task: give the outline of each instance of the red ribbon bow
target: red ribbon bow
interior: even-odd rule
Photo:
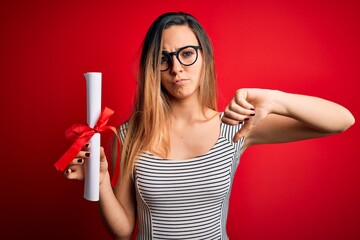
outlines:
[[[94,128],[89,127],[88,125],[80,124],[75,124],[65,131],[65,136],[70,139],[75,141],[71,146],[58,161],[54,164],[57,170],[64,171],[71,161],[75,158],[82,148],[91,138],[95,133],[100,133],[107,130],[110,130],[114,132],[117,138],[117,142],[118,148],[116,162],[113,176],[111,182],[112,185],[115,186],[119,173],[119,161],[120,139],[118,135],[115,127],[110,126],[106,126],[107,123],[111,115],[115,112],[109,108],[105,107],[98,120]]]

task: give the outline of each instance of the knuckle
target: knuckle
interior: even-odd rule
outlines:
[[[229,110],[234,110],[236,108],[237,104],[236,102],[231,102],[229,105]]]
[[[74,158],[69,165],[69,167],[71,167],[75,165],[76,163],[77,165],[77,160],[80,158]]]
[[[239,96],[239,97],[235,99],[236,106],[237,105],[243,105],[244,104],[244,100],[243,97]]]

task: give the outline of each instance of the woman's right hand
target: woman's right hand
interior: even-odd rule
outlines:
[[[83,148],[68,166],[64,173],[65,178],[69,179],[84,180],[85,176],[85,174],[84,163],[89,159],[90,155],[90,148],[89,144],[86,144]],[[100,184],[102,183],[106,176],[110,179],[109,177],[108,168],[108,164],[103,147],[101,147],[100,150],[100,175],[99,180]]]

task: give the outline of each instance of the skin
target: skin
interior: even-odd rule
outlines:
[[[246,136],[243,151],[250,146],[258,144],[263,144],[289,142],[326,136],[345,131],[356,122],[353,115],[345,108],[333,102],[315,97],[287,93],[275,90],[259,89],[246,89],[238,89],[230,104],[226,108],[222,122],[233,125],[239,121],[243,121],[247,116],[249,119],[245,125],[234,137],[234,141],[238,141],[242,136]],[[253,117],[249,115],[249,109],[255,109]]]
[[[176,56],[173,56],[173,63],[170,69],[161,73],[162,84],[167,91],[172,97],[171,107],[172,111],[171,113],[170,146],[170,152],[168,158],[184,160],[203,154],[210,150],[216,142],[220,133],[220,120],[217,116],[220,114],[210,109],[205,109],[204,115],[199,100],[199,93],[200,79],[203,62],[202,50],[198,50],[199,55],[197,61],[192,66],[184,66],[177,60]],[[171,52],[176,51],[182,47],[190,45],[198,46],[199,42],[191,29],[186,26],[173,26],[163,32],[163,51]]]
[[[201,50],[199,50],[199,58],[193,66],[182,66],[173,55],[173,63],[169,70],[161,73],[163,86],[171,96],[171,119],[170,138],[171,144],[168,159],[186,160],[205,153],[213,147],[219,137],[221,121],[230,125],[235,125],[245,121],[244,127],[234,136],[234,141],[238,141],[241,137],[245,137],[244,150],[253,145],[260,144],[287,142],[326,136],[344,131],[354,124],[355,120],[351,113],[345,108],[335,103],[315,97],[287,93],[275,90],[246,88],[237,90],[233,98],[225,110],[223,118],[219,119],[219,113],[209,109],[203,110],[198,99],[200,79],[200,74],[203,63],[203,58]],[[131,178],[126,179],[122,178],[116,187],[112,190],[106,157],[101,147],[100,182],[100,199],[99,204],[105,223],[116,239],[130,239],[135,225],[135,217],[136,211],[135,200],[134,183]],[[162,50],[172,52],[184,46],[191,45],[199,45],[194,33],[187,26],[173,26],[163,31],[162,39],[163,43]],[[86,146],[71,163],[65,173],[65,178],[83,180],[84,176],[83,164],[88,158],[89,146]]]

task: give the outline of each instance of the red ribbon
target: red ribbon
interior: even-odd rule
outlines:
[[[65,136],[71,140],[75,141],[71,146],[55,164],[56,169],[60,171],[64,171],[70,163],[77,155],[83,147],[91,138],[95,133],[100,133],[107,130],[110,130],[114,132],[117,138],[117,142],[118,148],[115,167],[113,176],[111,180],[112,186],[115,186],[119,175],[120,164],[119,160],[120,144],[120,139],[118,135],[115,127],[110,126],[106,126],[107,123],[111,115],[115,112],[109,108],[105,107],[98,120],[94,128],[89,127],[88,125],[80,124],[75,124],[65,131]]]

